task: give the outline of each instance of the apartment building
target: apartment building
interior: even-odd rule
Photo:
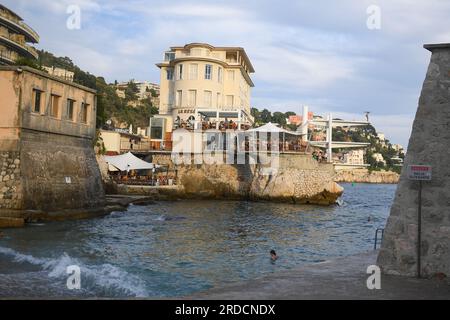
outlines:
[[[39,43],[39,35],[31,28],[23,22],[23,19],[11,10],[0,4],[0,65],[10,65],[15,63],[18,58],[38,59],[38,52],[31,46],[27,43]]]

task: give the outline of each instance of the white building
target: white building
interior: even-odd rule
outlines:
[[[364,150],[362,149],[354,149],[352,150],[351,150],[345,154],[344,155],[344,164],[353,165],[364,165]]]
[[[134,83],[138,89],[139,90],[137,94],[138,98],[142,100],[143,99],[151,97],[151,90],[155,91],[156,95],[159,96],[160,92],[160,86],[157,84],[152,83],[147,81],[141,81],[129,80]],[[129,82],[122,82],[117,85],[117,89],[116,93],[120,96],[125,96],[124,92],[128,87]],[[119,93],[119,91],[121,92],[123,93]]]
[[[74,72],[72,72],[68,70],[56,67],[51,67],[43,66],[43,70],[44,68],[49,74],[65,80],[73,82],[74,78]]]
[[[386,164],[386,162],[383,157],[381,153],[374,153],[373,155],[372,153],[372,158],[377,162],[381,162],[385,164]]]

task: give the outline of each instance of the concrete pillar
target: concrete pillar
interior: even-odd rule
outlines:
[[[450,44],[424,45],[424,47],[432,52],[431,59],[421,93],[404,164],[394,200],[387,223],[377,263],[384,273],[411,276],[417,276],[418,202],[418,181],[409,180],[407,174],[407,166],[412,165],[432,165],[432,181],[422,183],[421,264],[421,276],[428,277],[445,274],[450,277],[450,168],[449,164],[450,154]]]

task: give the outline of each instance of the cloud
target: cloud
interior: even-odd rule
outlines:
[[[402,0],[395,1],[383,0],[342,1],[320,0],[310,1],[226,0],[208,1],[184,0],[129,0],[3,0],[4,4],[19,13],[41,36],[40,47],[59,55],[71,57],[80,67],[98,75],[104,75],[108,81],[135,79],[159,82],[159,71],[155,64],[161,61],[163,52],[171,46],[194,42],[207,42],[214,45],[241,46],[245,48],[256,70],[253,78],[256,85],[251,98],[255,106],[272,110],[299,111],[302,104],[308,104],[315,113],[329,112],[358,115],[369,109],[375,123],[394,141],[406,144],[430,53],[422,48],[424,42],[449,42],[448,21],[450,2],[437,0],[422,1]],[[78,4],[82,10],[82,30],[70,31],[65,28],[67,16],[66,9],[69,4]],[[377,4],[381,10],[381,30],[367,30],[367,6]]]

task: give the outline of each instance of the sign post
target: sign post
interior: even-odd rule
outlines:
[[[422,181],[430,181],[432,176],[432,170],[431,166],[423,165],[408,165],[408,179],[410,180],[419,181],[418,202],[418,218],[417,241],[417,277],[420,278],[421,276],[421,230],[422,208]]]

